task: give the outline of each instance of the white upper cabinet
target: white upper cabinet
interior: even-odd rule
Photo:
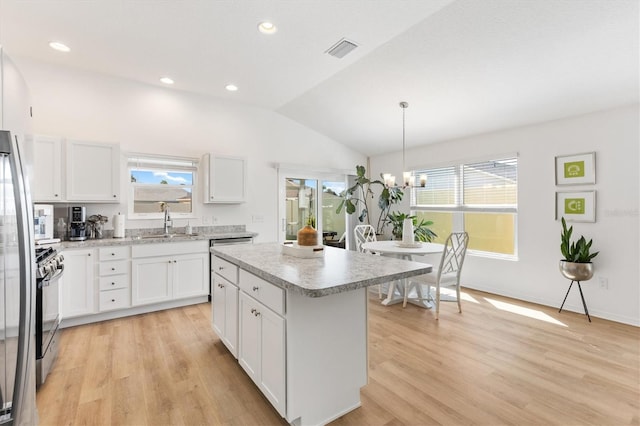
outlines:
[[[60,138],[45,136],[35,136],[33,143],[33,169],[32,186],[31,190],[33,200],[38,202],[49,201],[47,202],[63,201],[65,198],[62,192],[63,185],[62,178],[62,139]]]
[[[205,203],[242,203],[246,201],[246,184],[247,164],[246,159],[242,157],[226,156],[211,154],[205,154],[203,158],[204,182],[204,196],[203,198]]]
[[[118,144],[90,142],[72,140],[68,140],[66,146],[67,180],[67,200],[72,201],[99,202],[119,202],[120,198],[119,190],[120,166],[120,150]]]
[[[35,136],[33,140],[33,172],[31,192],[34,202],[92,202],[115,203],[120,202],[120,153],[119,144],[91,142],[72,140],[65,140],[59,137],[41,136]]]

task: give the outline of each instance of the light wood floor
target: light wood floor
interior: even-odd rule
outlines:
[[[333,422],[337,425],[501,425],[640,425],[640,376],[639,329],[595,318],[590,325],[585,316],[473,291],[465,291],[472,300],[463,302],[463,314],[458,314],[454,304],[443,304],[440,321],[434,321],[433,312],[412,305],[383,307],[372,294],[370,301],[370,383],[361,390],[362,407]],[[285,425],[211,330],[209,303],[67,329],[62,334],[60,358],[36,397],[42,425]]]

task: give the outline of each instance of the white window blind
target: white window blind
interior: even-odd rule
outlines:
[[[492,207],[517,208],[517,158],[509,158],[511,159],[494,160],[462,165],[463,184],[462,185],[463,191],[462,204],[469,207]]]
[[[417,170],[413,172],[414,176],[427,174],[427,182],[425,187],[413,187],[410,207],[419,209],[430,208],[438,210],[476,210],[480,209],[488,211],[517,211],[517,157],[477,162],[437,168]]]
[[[419,206],[454,206],[458,204],[457,200],[458,196],[457,183],[458,179],[456,166],[450,166],[448,167],[438,168],[415,171],[412,175],[417,176],[423,174],[427,174],[427,182],[425,187],[415,187],[412,199],[412,205]]]

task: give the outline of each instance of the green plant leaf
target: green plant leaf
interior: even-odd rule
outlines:
[[[348,214],[352,214],[355,213],[356,209],[356,207],[354,203],[353,203],[351,199],[346,199],[345,201],[346,211]]]

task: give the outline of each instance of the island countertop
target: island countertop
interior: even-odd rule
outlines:
[[[323,257],[301,258],[282,253],[282,245],[278,243],[259,243],[251,245],[236,245],[212,247],[210,252],[279,287],[296,292],[309,297],[319,297],[348,291],[431,272],[432,266],[428,264],[385,257],[325,246]]]

